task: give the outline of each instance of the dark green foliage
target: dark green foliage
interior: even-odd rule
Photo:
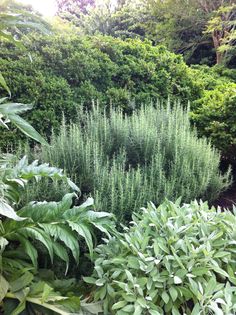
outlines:
[[[29,103],[34,103],[34,112],[27,117],[37,130],[49,136],[52,128],[57,132],[64,111],[67,121],[75,120],[77,108],[82,104],[86,107],[90,106],[92,100],[100,100],[101,107],[111,103],[115,106],[120,106],[126,110],[152,99],[174,97],[181,98],[185,104],[191,99],[194,89],[194,84],[187,67],[181,57],[169,52],[163,47],[154,47],[148,42],[143,42],[139,40],[132,40],[124,41],[110,37],[96,36],[92,37],[64,36],[55,35],[51,36],[42,36],[38,34],[32,36],[28,49],[31,55],[32,61],[24,52],[20,52],[4,44],[0,60],[0,70],[4,76],[12,92],[13,101]],[[2,144],[6,146],[7,138],[1,139]],[[7,139],[16,137],[12,133]]]
[[[199,134],[207,136],[211,138],[213,144],[217,147],[221,149],[223,157],[230,159],[230,161],[235,163],[236,155],[235,157],[236,147],[236,100],[236,83],[225,83],[220,85],[219,85],[213,90],[205,91],[202,98],[195,102],[192,117],[193,121],[196,123],[199,133]]]
[[[38,61],[31,62],[28,56],[21,55],[18,60],[1,60],[1,71],[9,86],[12,94],[12,100],[15,101],[25,103],[30,103],[34,105],[34,111],[24,116],[31,123],[42,133],[48,135],[50,134],[52,128],[58,131],[63,112],[69,117],[76,116],[76,107],[73,100],[73,94],[69,85],[65,79],[59,76],[52,74],[40,70]],[[14,138],[14,131],[12,132],[5,132],[5,133],[1,140],[2,145],[5,146],[10,143],[9,139]],[[4,91],[0,94],[4,95]]]
[[[127,314],[144,315],[175,315],[186,314],[197,315],[202,314],[211,315],[236,314],[236,301],[235,297],[236,287],[235,266],[236,262],[235,245],[235,234],[236,212],[224,211],[209,208],[207,203],[192,202],[181,207],[178,201],[174,203],[166,201],[157,208],[153,204],[149,204],[147,209],[143,209],[142,214],[134,215],[130,227],[125,229],[124,233],[109,240],[107,244],[97,247],[97,258],[93,276],[84,279],[94,286],[94,300],[103,300],[104,314],[129,315]]]
[[[110,37],[101,36],[87,37],[80,38],[76,37],[65,38],[56,36],[46,39],[43,37],[35,43],[36,47],[41,55],[47,68],[51,70],[54,74],[63,76],[75,90],[84,82],[90,82],[98,91],[106,94],[109,89],[113,88],[117,89],[121,88],[130,92],[132,98],[140,99],[139,93],[146,93],[151,97],[166,97],[174,95],[185,100],[191,98],[191,83],[188,72],[188,68],[184,63],[181,57],[168,52],[164,47],[154,47],[148,42],[143,42],[139,40],[132,40],[124,41]],[[106,103],[111,101],[108,94],[105,99]]]
[[[231,147],[234,136],[234,124],[228,114],[222,115],[220,107],[215,108],[216,114],[223,119],[230,137],[230,144],[226,143],[219,132],[206,131],[208,124],[214,124],[215,118],[207,113],[207,120],[201,115],[205,111],[200,107],[205,107],[207,92],[215,90],[217,95],[221,92],[221,108],[228,108],[228,102],[226,105],[220,86],[234,82],[236,77],[235,71],[219,67],[210,68],[206,66],[197,66],[190,68],[183,62],[182,57],[169,52],[162,46],[154,47],[148,42],[132,39],[124,41],[106,36],[94,36],[93,37],[65,35],[42,36],[38,35],[31,35],[31,43],[28,48],[31,55],[32,63],[28,56],[12,47],[4,44],[0,60],[0,70],[4,76],[12,92],[13,101],[34,104],[34,111],[25,115],[28,121],[34,124],[37,130],[50,137],[52,127],[57,134],[64,113],[67,122],[76,120],[78,109],[82,107],[91,109],[92,100],[98,101],[101,107],[105,107],[111,104],[115,107],[121,108],[128,113],[141,104],[147,104],[159,98],[181,98],[184,105],[190,100],[194,119],[197,125],[200,135],[213,136],[213,141],[219,150],[223,150],[225,157],[235,155]],[[17,144],[19,139],[25,139],[14,129],[10,132],[2,131],[0,139],[1,146],[5,148]],[[0,93],[5,96],[5,90]]]
[[[171,110],[169,105],[165,108],[157,104],[157,110],[151,106],[135,112],[130,116],[123,116],[122,112],[111,109],[108,116],[99,109],[94,108],[92,112],[84,114],[80,112],[78,124],[68,126],[62,126],[59,136],[53,135],[51,142],[51,146],[42,148],[41,159],[65,169],[68,173],[77,183],[85,196],[91,193],[95,197],[97,209],[110,211],[116,214],[119,220],[125,221],[131,217],[132,211],[138,211],[142,205],[151,200],[158,204],[165,198],[174,199],[181,195],[185,202],[195,198],[200,198],[212,200],[223,190],[228,186],[228,175],[222,176],[218,170],[220,156],[204,139],[198,139],[194,131],[191,131],[188,115],[179,105]],[[48,186],[45,186],[41,193],[48,190]]]

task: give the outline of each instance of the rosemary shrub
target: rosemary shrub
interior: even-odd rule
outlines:
[[[119,110],[112,109],[107,113],[95,106],[91,112],[80,113],[77,124],[62,124],[60,133],[52,136],[50,147],[42,147],[42,159],[67,171],[68,175],[76,181],[84,196],[90,195],[94,196],[97,208],[115,213],[119,220],[125,221],[130,219],[132,213],[150,201],[159,204],[166,198],[173,200],[180,196],[186,203],[193,199],[214,200],[230,183],[230,171],[223,175],[219,171],[220,154],[204,139],[199,139],[189,123],[188,112],[178,104],[172,106],[168,103],[166,107],[161,105],[144,107],[129,116],[124,114]]]

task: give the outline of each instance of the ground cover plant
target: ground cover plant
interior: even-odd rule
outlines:
[[[107,240],[107,244],[100,245],[96,250],[97,256],[93,276],[83,279],[93,286],[93,301],[103,300],[104,314],[126,315],[130,314],[139,315],[211,315],[235,314],[236,310],[235,241],[236,208],[232,212],[208,207],[207,203],[201,203],[194,202],[180,206],[180,199],[175,204],[167,200],[157,208],[151,203],[138,214],[134,214],[129,228],[125,227],[123,233],[116,237]]]
[[[133,211],[137,211],[150,200],[158,204],[166,198],[175,199],[181,195],[186,202],[196,198],[214,200],[220,192],[228,187],[230,180],[230,171],[223,175],[219,172],[220,154],[204,139],[198,139],[195,131],[191,129],[187,111],[178,104],[172,106],[168,103],[163,105],[157,104],[156,108],[150,105],[139,110],[130,115],[123,115],[122,111],[111,108],[108,114],[95,106],[92,111],[79,114],[78,122],[69,126],[63,125],[59,135],[53,135],[49,146],[41,147],[41,159],[66,170],[68,174],[79,186],[84,196],[93,195],[96,201],[96,205],[99,210],[105,209],[115,214],[119,220],[128,221]],[[46,184],[40,193],[42,195],[49,189]]]

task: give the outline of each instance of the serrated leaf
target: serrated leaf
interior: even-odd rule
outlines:
[[[34,267],[37,268],[37,261],[38,255],[37,251],[33,245],[32,245],[30,241],[29,241],[24,237],[19,235],[18,238],[18,239],[21,243],[26,253],[30,258],[32,262]]]
[[[36,227],[25,227],[21,229],[20,234],[24,237],[29,237],[37,240],[43,244],[46,248],[47,249],[52,263],[53,261],[53,249],[52,242],[48,235],[42,230]]]
[[[89,249],[90,256],[93,257],[93,243],[92,236],[89,229],[86,225],[82,223],[78,223],[72,222],[68,220],[68,223],[72,230],[76,231],[78,235],[82,236],[84,239]]]

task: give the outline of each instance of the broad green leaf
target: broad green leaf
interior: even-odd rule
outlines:
[[[126,306],[122,308],[122,311],[129,313],[127,314],[132,314],[134,310],[134,305],[128,304],[130,305],[126,305]]]
[[[146,300],[142,297],[138,297],[136,302],[143,308],[146,308],[147,304],[146,305]]]
[[[81,307],[82,311],[85,311],[85,313],[84,315],[86,314],[86,312],[90,312],[91,314],[95,314],[97,315],[101,313],[102,313],[103,309],[102,306],[102,302],[99,302],[89,303],[86,301],[81,301]]]
[[[31,283],[33,279],[33,274],[29,272],[24,272],[22,276],[11,282],[10,283],[10,287],[12,292],[16,292],[22,289],[31,284]]]
[[[89,277],[83,277],[83,280],[87,283],[91,284],[95,284],[96,280],[95,278]]]
[[[214,311],[214,314],[217,315],[225,315],[222,310],[218,307],[217,303],[213,301],[211,301],[210,304],[209,308]]]
[[[216,280],[213,276],[208,283],[205,290],[204,294],[205,296],[212,295],[216,287]]]
[[[177,308],[175,307],[173,307],[172,310],[172,315],[181,315]]]
[[[169,290],[169,292],[173,301],[174,302],[175,302],[178,296],[178,291],[173,287],[172,286]]]
[[[31,243],[31,242],[26,239],[26,238],[22,236],[18,236],[18,239],[21,243],[26,253],[30,258],[32,262],[34,267],[37,268],[38,263],[37,262],[38,254],[36,249],[35,248]]]
[[[191,313],[191,315],[199,315],[201,310],[199,303],[196,303]]]
[[[25,227],[21,229],[20,234],[23,236],[38,240],[40,242],[45,246],[48,251],[49,255],[51,259],[51,262],[53,262],[53,250],[52,241],[48,235],[42,230],[36,227]]]
[[[49,297],[51,292],[53,291],[52,287],[51,287],[47,284],[45,282],[44,286],[41,299],[42,303],[46,302],[48,300],[48,296]]]
[[[222,251],[218,252],[216,252],[215,256],[214,254],[214,258],[222,258],[230,255],[230,252]]]
[[[127,301],[120,301],[116,303],[112,306],[112,310],[115,310],[123,308],[126,304],[127,306]]]
[[[1,302],[4,298],[5,298],[6,294],[7,293],[9,288],[9,284],[4,277],[0,274],[0,304]]]
[[[189,278],[190,286],[190,288],[194,295],[197,296],[198,294],[198,285],[197,284],[193,279]]]
[[[141,306],[137,304],[135,304],[135,310],[133,315],[142,315],[142,312],[143,310]]]
[[[60,224],[62,225],[56,224],[44,223],[38,225],[42,228],[43,228],[46,233],[46,234],[51,235],[54,239],[58,239],[62,241],[71,251],[74,257],[77,262],[79,261],[79,256],[80,250],[78,240],[75,236],[73,232],[65,225],[67,224]]]
[[[208,268],[204,267],[195,267],[197,268],[193,268],[191,272],[193,275],[198,276],[203,276],[205,273],[206,275],[209,270]]]
[[[69,257],[67,251],[67,250],[64,246],[59,243],[56,242],[51,245],[53,245],[53,249],[55,254],[56,255],[66,263],[66,267],[65,274],[67,273],[69,266]]]
[[[7,116],[11,122],[12,123],[25,134],[36,141],[42,144],[43,145],[48,145],[48,144],[42,136],[27,122],[19,116],[11,114]]]
[[[98,279],[95,283],[96,285],[100,287],[104,285],[106,282],[106,280],[104,279]]]
[[[0,200],[0,215],[7,217],[14,220],[19,221],[25,220],[25,218],[21,217],[19,217],[11,206],[4,201],[2,200]]]
[[[228,278],[229,274],[228,276],[227,272],[222,269],[222,268],[214,266],[212,269],[217,273],[227,278]]]
[[[84,239],[89,249],[90,255],[92,258],[93,256],[93,242],[91,233],[89,229],[85,224],[81,223],[76,223],[69,221],[68,222],[68,223],[72,230],[76,231],[78,235],[82,236]]]
[[[168,304],[170,298],[168,294],[164,291],[163,292],[161,296],[163,300],[165,303],[166,304]]]

